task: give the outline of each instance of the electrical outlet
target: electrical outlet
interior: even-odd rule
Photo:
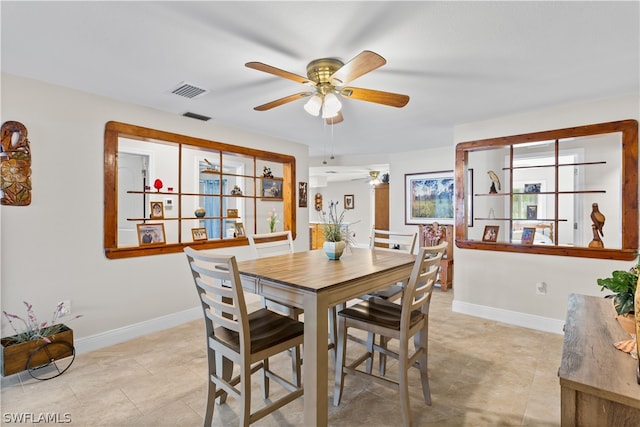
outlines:
[[[546,295],[547,291],[547,284],[544,282],[539,282],[535,284],[536,288],[536,295]]]
[[[63,300],[58,303],[58,305],[63,304],[62,309],[60,313],[60,317],[63,317],[67,315],[71,314],[71,304],[70,300]]]

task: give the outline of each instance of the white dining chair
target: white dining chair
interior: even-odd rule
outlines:
[[[294,252],[294,246],[291,231],[288,230],[280,232],[257,234],[247,236],[253,253],[256,258],[262,258]],[[263,306],[282,313],[296,320],[300,318],[304,311],[301,307],[294,306],[270,299],[262,297]],[[336,352],[335,348],[336,336],[336,307],[331,307],[328,314],[329,318],[330,331],[329,348],[332,352],[332,361],[335,365]],[[300,378],[294,378],[296,384],[300,385]],[[296,363],[293,359],[291,363]]]
[[[227,395],[231,395],[240,401],[239,420],[242,427],[251,424],[303,395],[303,388],[290,382],[269,368],[269,357],[291,349],[296,359],[294,367],[299,379],[301,375],[300,349],[304,339],[304,326],[302,322],[264,308],[248,314],[235,257],[231,256],[210,254],[188,247],[184,249],[201,303],[205,322],[208,365],[208,391],[204,426],[211,427],[216,398],[221,404],[226,402]],[[266,405],[251,413],[251,374],[262,370],[262,393]],[[268,400],[270,380],[274,380],[288,392],[274,401]],[[233,362],[239,366],[239,375],[230,379],[233,370]]]
[[[427,370],[428,340],[428,321],[430,300],[442,256],[441,252],[433,256],[423,246],[419,251],[401,300],[399,304],[379,298],[373,298],[359,303],[338,312],[338,332],[334,395],[334,405],[338,406],[341,400],[346,375],[355,375],[375,380],[376,383],[388,386],[398,390],[403,422],[403,426],[408,427],[412,424],[410,404],[408,370],[413,367],[419,369],[424,402],[431,406],[431,397]],[[399,340],[398,352],[391,351],[385,346],[379,346],[371,341],[367,342],[366,351],[349,364],[346,364],[347,342],[348,327],[385,337],[385,344],[390,338]],[[356,368],[364,362],[370,365],[376,351],[399,361],[398,377],[394,379],[386,375],[378,375],[371,373],[368,369],[364,371]],[[409,346],[412,337],[415,350],[411,352]]]

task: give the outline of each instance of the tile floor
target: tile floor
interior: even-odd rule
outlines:
[[[28,413],[32,420],[44,415],[57,414],[60,420],[69,420],[71,426],[202,426],[206,399],[206,362],[203,321],[194,321],[168,330],[78,356],[68,371],[59,377],[48,381],[34,381],[26,372],[3,378],[1,391],[2,425],[16,424],[12,417]],[[560,417],[560,390],[557,375],[562,349],[562,336],[502,324],[451,312],[452,292],[435,291],[432,301],[430,319],[429,369],[433,406],[426,406],[422,400],[417,370],[411,370],[411,405],[414,424],[419,426],[558,426]],[[329,366],[329,425],[334,426],[401,426],[397,393],[390,389],[347,375],[341,406],[335,408],[332,403],[334,370]],[[299,399],[254,424],[258,426],[302,426],[303,399]],[[216,405],[213,426],[237,426],[238,402],[229,397],[227,405]],[[255,406],[262,403],[259,390],[259,375],[254,375],[253,397]],[[283,355],[271,363],[282,371],[290,366],[288,357]],[[393,374],[395,361],[390,360],[388,371]],[[271,391],[276,398],[279,387],[274,384]],[[42,426],[47,422],[17,424]]]

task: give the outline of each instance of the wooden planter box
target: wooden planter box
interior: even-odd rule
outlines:
[[[21,372],[27,369],[27,362],[32,353],[40,346],[47,343],[43,340],[31,341],[20,343],[12,343],[11,337],[1,339],[2,353],[2,358],[1,362],[2,370],[2,376],[6,376]],[[69,343],[73,347],[73,330],[63,325],[60,332],[47,338],[52,342],[60,341]],[[53,346],[55,353],[51,356],[56,360],[73,355],[71,350],[66,349],[61,346]],[[49,361],[44,352],[40,352],[31,362],[32,366],[40,364],[45,364]]]

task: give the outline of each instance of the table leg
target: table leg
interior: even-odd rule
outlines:
[[[316,293],[305,295],[304,310],[304,346],[303,371],[304,397],[304,425],[309,427],[314,426],[326,426],[328,422],[328,314],[328,307],[326,295]]]

